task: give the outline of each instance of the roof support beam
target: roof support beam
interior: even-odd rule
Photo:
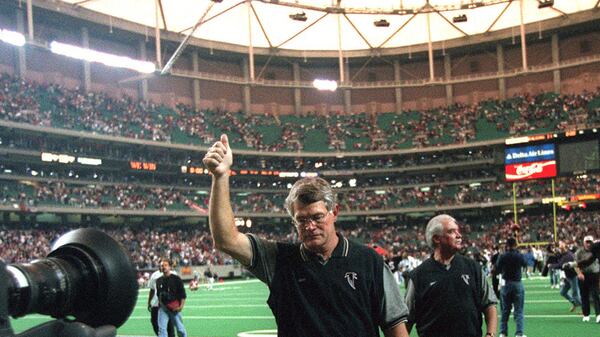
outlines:
[[[33,17],[32,4],[32,0],[27,0],[27,13],[28,33],[28,37],[29,41],[33,41],[34,39],[34,32]]]
[[[254,56],[252,37],[252,26],[251,22],[252,14],[251,15],[252,9],[251,0],[246,0],[247,5],[248,35],[248,49],[249,61],[250,77],[250,81],[253,83],[255,79]]]
[[[373,49],[373,47],[366,38],[354,24],[348,17],[344,12],[344,17],[350,24],[353,28],[365,42],[369,47],[371,49]]]
[[[407,25],[416,17],[417,13],[413,13],[413,15],[403,24],[393,33],[384,41],[376,48],[381,48],[398,33]]]
[[[204,22],[203,20],[214,5],[214,2],[211,2],[207,9],[188,34],[180,44],[174,53],[165,65],[161,71],[161,75],[164,75],[169,72],[175,62],[184,50],[193,34],[200,25]],[[161,0],[157,0],[158,3]]]
[[[461,29],[459,27],[449,20],[443,15],[438,11],[436,10],[433,11],[438,14],[440,16],[449,24],[454,28],[459,31],[459,32],[465,36],[468,36],[468,34]]]
[[[73,4],[73,5],[78,6],[79,6],[88,2],[94,1],[96,0],[81,0],[83,1],[79,1]]]
[[[168,31],[168,29],[164,12],[162,4],[162,0],[158,0],[158,3],[160,11],[160,15],[162,19],[164,29]]]
[[[156,59],[156,63],[158,68],[162,68],[161,42],[159,21],[159,15],[160,17],[159,10],[159,0],[155,0],[155,41]]]
[[[324,14],[316,20],[307,26],[305,27],[297,33],[293,35],[289,38],[275,47],[276,48],[280,48],[280,47],[293,39],[304,32],[324,18],[326,16],[330,14],[328,13],[326,13]]]
[[[267,68],[274,55],[272,53],[268,58],[263,66],[262,66],[260,71],[257,77],[259,79],[261,79],[264,72]]]
[[[254,7],[251,2],[249,2],[250,6],[255,17],[262,31],[264,36],[268,43],[270,48],[273,48],[273,46],[270,40],[266,30],[263,25],[261,20],[256,12],[255,8]]]
[[[205,23],[210,21],[226,13],[240,5],[246,3],[242,1],[243,2],[239,2],[228,8],[202,21],[202,23]],[[179,33],[181,34],[191,29],[194,29],[195,25],[194,25],[178,32]],[[213,4],[214,6],[214,1]]]
[[[522,67],[524,71],[527,71],[528,67],[527,61],[527,57],[526,36],[523,16],[524,8],[524,1],[522,0],[520,2],[520,28],[521,40],[522,62]]]
[[[359,70],[354,74],[350,80],[351,82],[355,80],[355,79],[366,67],[373,59],[373,56],[370,56],[363,64]]]
[[[504,14],[509,7],[513,1],[512,0],[508,2],[501,12],[495,19],[485,32],[485,33],[489,33],[490,31],[497,22]]]
[[[433,52],[431,35],[431,31],[430,14],[432,13],[426,13],[427,22],[428,42],[428,57],[429,63],[430,81],[433,82],[435,78],[434,67]]]
[[[343,84],[345,81],[345,76],[343,60],[343,50],[342,39],[341,18],[341,14],[337,14],[338,32],[338,58],[339,62],[340,84]]]

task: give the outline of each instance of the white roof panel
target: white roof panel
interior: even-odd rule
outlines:
[[[341,34],[343,50],[367,50],[371,48],[393,48],[428,43],[428,14],[431,31],[431,40],[435,42],[494,31],[514,27],[518,30],[521,14],[521,1],[495,0],[386,0],[253,0],[249,2],[242,0],[225,0],[218,2],[207,0],[160,0],[168,31],[187,33],[204,15],[204,20],[194,33],[195,38],[244,46],[251,43],[255,47],[268,48],[272,46],[293,50],[310,50],[337,51],[339,46],[338,40]],[[61,0],[67,3],[153,28],[156,22],[155,15],[156,0]],[[523,0],[523,20],[525,24],[541,21],[591,9],[598,4],[598,0],[554,0],[554,7],[538,9],[538,0]],[[289,14],[306,13],[307,21],[290,20]],[[453,23],[452,18],[461,14],[467,15],[467,22]],[[373,22],[382,19],[389,21],[389,27],[376,27]],[[411,14],[400,14],[401,10],[410,10],[417,13],[413,19]],[[339,26],[337,16],[341,17]],[[345,16],[337,12],[346,12]]]

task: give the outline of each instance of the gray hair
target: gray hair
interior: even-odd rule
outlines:
[[[441,214],[436,216],[429,220],[425,231],[426,241],[430,248],[434,248],[433,235],[441,235],[443,232],[443,224],[448,221],[457,221],[449,215],[445,214]]]
[[[314,177],[300,179],[294,183],[285,201],[284,205],[288,213],[292,217],[294,217],[294,203],[297,201],[304,205],[308,205],[320,201],[325,202],[328,211],[332,211],[336,203],[336,196],[328,182],[321,178]]]

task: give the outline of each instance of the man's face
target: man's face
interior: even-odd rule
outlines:
[[[318,253],[322,252],[330,241],[336,236],[334,224],[338,213],[337,205],[332,211],[328,211],[325,202],[321,201],[306,205],[304,205],[296,201],[293,206],[294,208],[294,221],[301,241],[307,249],[313,252]]]
[[[567,251],[567,245],[564,241],[560,241],[559,244],[559,251],[563,253]]]
[[[588,241],[590,240],[584,241],[584,245],[583,243],[584,249],[589,251],[593,242],[594,241],[590,241]]]
[[[455,220],[451,219],[444,222],[442,227],[442,231],[441,235],[436,235],[440,247],[445,250],[449,250],[455,252],[459,251],[462,247],[462,238],[459,227]]]
[[[164,262],[161,262],[161,266],[160,268],[162,272],[166,274],[170,273],[171,269],[170,263],[166,261],[162,261]]]

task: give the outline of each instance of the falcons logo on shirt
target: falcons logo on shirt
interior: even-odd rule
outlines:
[[[466,274],[462,274],[461,276],[464,282],[468,285],[469,285],[470,275]]]
[[[357,280],[357,273],[355,272],[346,272],[345,277],[348,283],[351,287],[352,289],[356,290],[355,285],[355,280]]]

